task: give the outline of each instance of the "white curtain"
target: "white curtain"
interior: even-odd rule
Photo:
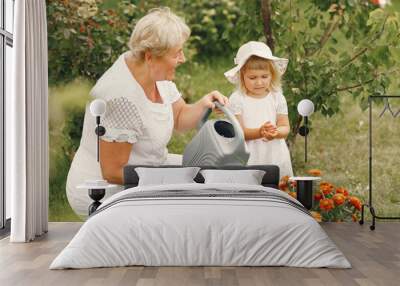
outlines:
[[[44,0],[17,0],[15,4],[14,33],[14,53],[13,92],[11,98],[7,98],[6,125],[6,148],[7,152],[6,157],[7,171],[6,176],[7,186],[11,191],[11,231],[10,242],[28,242],[48,231],[48,190],[49,186],[48,141],[48,74],[46,5]]]

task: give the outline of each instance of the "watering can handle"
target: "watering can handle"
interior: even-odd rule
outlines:
[[[238,143],[236,144],[241,144],[245,141],[244,134],[239,122],[233,113],[227,108],[217,101],[214,101],[214,104],[221,110],[222,110],[232,124],[234,129],[235,135],[237,136],[237,140],[234,140]],[[202,118],[199,123],[197,128],[200,129],[207,120],[213,109],[209,108],[204,114]]]

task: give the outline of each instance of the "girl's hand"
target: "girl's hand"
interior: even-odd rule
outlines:
[[[272,140],[277,138],[279,133],[278,130],[274,130],[276,131],[273,131],[267,134],[272,138],[268,140]]]
[[[278,128],[269,121],[265,122],[260,128],[260,133],[268,133],[275,132],[277,129]]]
[[[260,129],[260,133],[262,137],[268,140],[272,140],[276,138],[278,135],[278,131],[276,126],[272,124],[268,121],[263,124]]]
[[[278,134],[278,131],[271,132],[265,131],[264,132],[262,131],[261,133],[263,137],[263,139],[267,139],[267,141],[269,141],[275,139]]]
[[[272,132],[277,130],[277,127],[269,121],[265,122],[261,127],[261,129],[269,132]]]
[[[218,91],[215,90],[204,96],[201,100],[202,104],[204,107],[205,108],[210,108],[216,111],[217,114],[223,114],[223,112],[215,107],[214,101],[218,101],[220,104],[224,105],[228,104],[228,98],[222,94]]]

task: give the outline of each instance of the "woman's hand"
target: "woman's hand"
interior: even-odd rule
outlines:
[[[228,103],[229,101],[227,97],[222,94],[218,91],[215,90],[204,96],[201,100],[202,104],[204,107],[205,108],[210,108],[214,110],[216,107],[214,103],[214,101],[217,101],[223,105],[229,104]]]
[[[174,121],[174,127],[178,132],[182,132],[196,127],[199,121],[204,115],[204,110],[210,108],[215,110],[215,104],[212,102],[217,101],[223,105],[227,105],[229,99],[217,91],[212,91],[199,100],[193,104],[188,104],[181,98],[177,101],[173,103]]]

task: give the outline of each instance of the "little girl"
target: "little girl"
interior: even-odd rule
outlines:
[[[273,164],[280,166],[280,177],[285,176],[293,176],[291,161],[289,151],[285,141],[290,129],[288,117],[288,110],[286,100],[282,93],[280,79],[287,67],[288,60],[273,56],[271,51],[267,45],[261,42],[251,41],[240,47],[234,60],[237,66],[226,72],[225,75],[230,82],[237,85],[237,90],[229,97],[230,107],[237,117],[243,129],[245,137],[250,153],[248,165],[258,165]]]

